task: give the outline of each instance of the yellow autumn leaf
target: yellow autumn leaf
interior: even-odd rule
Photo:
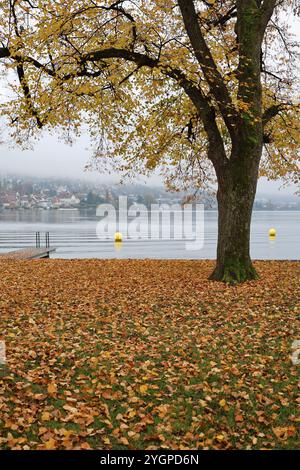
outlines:
[[[57,393],[57,386],[55,382],[52,382],[48,385],[47,390],[47,391],[49,395],[53,395]]]
[[[128,446],[129,444],[129,442],[127,438],[125,437],[121,437],[120,439],[119,437],[119,442],[124,445]]]
[[[141,385],[139,388],[139,390],[142,395],[146,394],[148,389],[148,385]]]
[[[43,412],[41,418],[42,421],[49,421],[50,419],[50,413],[48,412]]]
[[[57,441],[55,439],[51,438],[49,440],[45,442],[44,446],[46,450],[56,450],[57,448]]]

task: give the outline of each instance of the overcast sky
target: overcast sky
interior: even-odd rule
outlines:
[[[102,175],[96,172],[85,172],[84,168],[92,153],[87,136],[83,136],[71,147],[60,141],[55,136],[51,136],[44,134],[43,138],[36,144],[34,150],[30,151],[23,151],[18,148],[4,144],[0,145],[0,173],[17,173],[35,176],[50,176],[71,177],[103,181],[113,179],[110,175]],[[258,194],[278,194],[278,190],[282,186],[282,182],[269,182],[264,179],[260,179],[258,187]],[[282,195],[287,194],[294,194],[296,187],[288,187],[281,190]],[[159,177],[152,177],[148,184],[160,184],[161,181]],[[292,28],[300,40],[300,28],[299,23]],[[5,91],[0,81],[0,102],[4,97]],[[146,180],[142,178],[139,178],[139,183]]]
[[[33,176],[52,176],[82,178],[82,179],[102,181],[118,181],[118,178],[96,172],[84,171],[85,166],[91,155],[91,151],[88,138],[83,136],[71,147],[61,142],[53,136],[46,136],[36,144],[33,151],[23,151],[17,148],[10,148],[5,145],[0,145],[0,173],[15,173]],[[258,185],[258,195],[269,194],[278,194],[279,189],[282,185],[281,181],[271,182],[261,179]],[[281,195],[291,195],[295,193],[296,187],[287,187],[280,190]],[[147,183],[157,185],[162,183],[159,177],[153,177]],[[145,182],[145,178],[141,177],[136,181],[140,183]]]

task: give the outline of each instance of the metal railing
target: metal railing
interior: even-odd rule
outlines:
[[[40,232],[36,232],[36,248],[40,248],[41,246],[41,236]],[[45,232],[45,244],[46,248],[49,248],[50,246],[50,234],[49,232]]]

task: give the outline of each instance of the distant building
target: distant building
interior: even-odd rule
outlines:
[[[7,192],[0,197],[0,201],[3,207],[3,208],[14,209],[20,207],[20,196],[18,192],[10,191],[8,192]]]
[[[29,198],[29,196],[25,195],[26,196],[22,196],[20,200],[20,207],[26,209],[32,208],[31,207],[31,202]]]
[[[80,199],[78,198],[73,194],[73,195],[65,197],[61,197],[61,196],[53,198],[52,201],[52,206],[56,208],[70,208],[79,206],[80,202]]]

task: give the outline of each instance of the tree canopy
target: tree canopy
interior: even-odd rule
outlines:
[[[257,46],[260,50],[264,138],[264,150],[259,173],[272,178],[279,177],[295,181],[299,179],[299,106],[298,45],[289,28],[299,10],[299,2],[284,0],[211,0],[179,1],[169,0],[137,1],[59,0],[49,2],[42,0],[2,0],[0,25],[2,72],[11,77],[11,69],[16,70],[17,80],[9,80],[13,92],[0,111],[8,120],[17,143],[23,143],[42,128],[60,128],[68,140],[81,131],[83,121],[87,124],[96,147],[95,153],[103,164],[112,162],[125,172],[148,172],[160,167],[170,186],[199,186],[213,178],[212,167],[228,158],[241,120],[254,122],[259,119],[253,106],[254,82],[250,69],[247,45],[239,39],[252,29],[257,28]]]

